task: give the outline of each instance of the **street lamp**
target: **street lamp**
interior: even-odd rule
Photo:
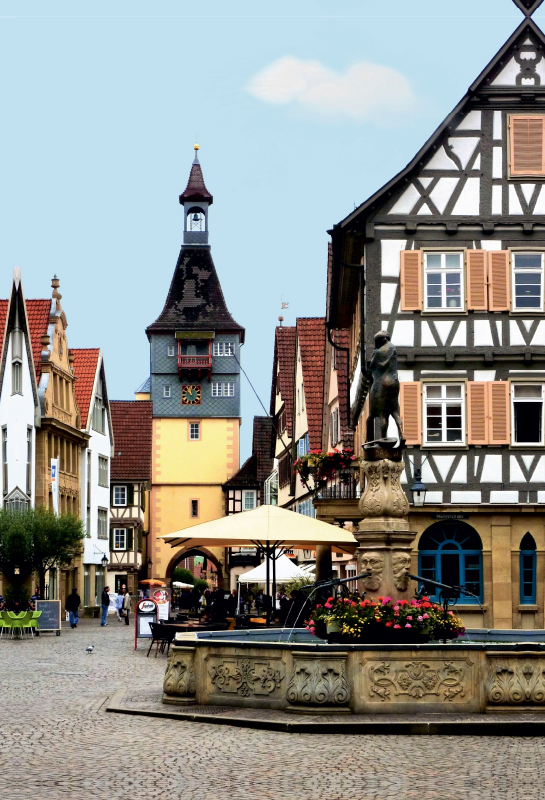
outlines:
[[[426,485],[422,482],[421,471],[419,467],[414,470],[414,480],[410,489],[413,499],[413,503],[415,507],[422,507],[424,506],[427,489]]]
[[[105,554],[104,554],[101,560],[102,567],[105,568],[108,564],[108,559]]]

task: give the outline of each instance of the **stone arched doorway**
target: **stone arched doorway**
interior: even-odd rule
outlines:
[[[224,572],[223,565],[215,554],[210,550],[204,547],[200,547],[182,548],[175,553],[168,564],[165,575],[165,580],[170,581],[175,568],[184,560],[192,556],[203,556],[216,566],[217,574],[218,586],[223,586]]]

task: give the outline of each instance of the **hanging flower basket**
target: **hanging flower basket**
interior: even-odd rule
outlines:
[[[347,449],[342,451],[335,448],[328,452],[316,450],[311,451],[307,454],[298,458],[293,467],[300,478],[302,485],[308,483],[309,478],[312,478],[316,489],[338,475],[343,483],[349,483],[355,469],[359,466],[360,458],[355,455],[353,450]]]

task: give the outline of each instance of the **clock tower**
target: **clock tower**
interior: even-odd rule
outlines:
[[[151,349],[149,393],[153,406],[153,448],[148,551],[151,559],[150,576],[169,578],[177,560],[185,555],[182,547],[177,553],[156,538],[161,535],[223,516],[225,512],[222,486],[239,468],[240,388],[240,348],[244,341],[244,330],[233,318],[227,308],[209,246],[209,211],[213,198],[206,188],[198,156],[199,145],[195,145],[195,154],[186,188],[179,198],[184,214],[183,242],[164,307],[160,315],[146,330]],[[209,553],[221,575],[224,566],[223,549]]]

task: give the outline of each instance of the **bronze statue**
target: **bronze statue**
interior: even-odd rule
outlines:
[[[369,377],[372,381],[369,393],[369,415],[367,420],[366,443],[370,444],[377,443],[391,446],[397,440],[387,440],[387,435],[389,416],[393,417],[397,426],[400,441],[403,445],[403,424],[400,416],[399,395],[399,381],[397,371],[397,357],[396,350],[390,339],[390,335],[384,331],[379,331],[375,336],[375,348],[368,372]]]

